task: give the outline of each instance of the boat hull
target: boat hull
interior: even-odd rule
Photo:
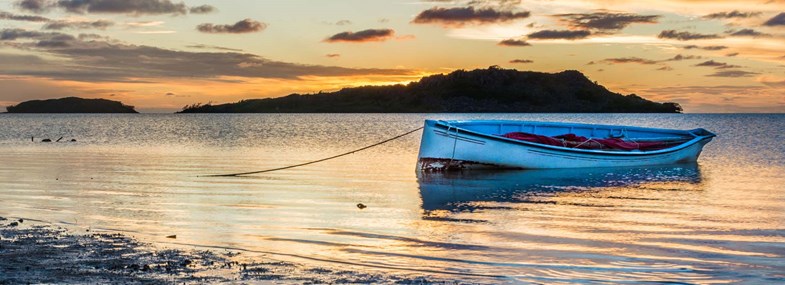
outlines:
[[[709,142],[713,136],[700,137],[674,148],[651,152],[587,151],[520,142],[497,136],[473,132],[439,121],[426,120],[420,146],[417,169],[421,171],[441,171],[454,169],[497,168],[520,169],[586,168],[591,167],[619,167],[674,164],[696,162],[705,144]]]

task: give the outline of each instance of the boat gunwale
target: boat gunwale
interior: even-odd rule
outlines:
[[[648,156],[672,153],[691,146],[701,141],[713,138],[715,134],[701,128],[690,130],[663,129],[627,126],[591,124],[573,123],[563,123],[528,121],[494,120],[477,120],[459,121],[455,120],[451,121],[441,120],[426,120],[426,126],[428,121],[435,121],[435,126],[446,130],[455,129],[461,132],[498,141],[565,152],[570,152],[594,155],[629,156]],[[524,124],[528,123],[535,124],[555,126],[562,125],[567,125],[584,127],[588,126],[595,127],[620,128],[627,128],[639,130],[665,131],[673,133],[681,133],[687,135],[693,135],[693,139],[672,147],[653,151],[641,151],[637,152],[629,151],[609,151],[572,148],[542,144],[508,138],[501,136],[478,132],[463,128],[453,124],[468,123],[502,123],[507,122],[514,124]],[[708,135],[700,136],[692,132],[699,130],[707,131]]]

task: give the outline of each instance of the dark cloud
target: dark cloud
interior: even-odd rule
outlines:
[[[703,34],[687,32],[685,31],[681,32],[674,30],[663,30],[658,36],[658,38],[669,39],[674,39],[682,41],[692,40],[707,39],[713,39],[720,38],[720,36],[715,34]]]
[[[785,24],[785,12],[781,13],[779,13],[779,14],[766,21],[763,25],[768,26],[784,26]]]
[[[185,46],[189,48],[202,49],[211,49],[215,50],[234,51],[243,51],[242,49],[238,49],[225,47],[219,46],[210,45],[200,44],[196,44],[198,45],[193,45]]]
[[[646,59],[638,57],[632,57],[610,58],[604,59],[599,61],[600,63],[613,64],[621,64],[630,63],[648,65],[653,65],[658,64],[675,61],[699,59],[701,58],[700,56],[690,55],[684,55],[678,54],[674,56],[674,57],[662,60],[656,60]],[[657,70],[667,70],[662,68],[658,68]],[[588,64],[595,64],[595,62],[593,61]],[[668,71],[670,67],[666,66]]]
[[[515,60],[510,60],[509,63],[520,64],[534,63],[533,62],[532,60],[524,59],[513,59]]]
[[[724,69],[735,68],[742,67],[737,65],[733,65],[721,62],[717,62],[713,60],[709,60],[695,65],[695,66],[702,67],[713,67],[717,69]]]
[[[21,0],[16,2],[17,7],[22,10],[38,13],[46,12],[51,6],[52,2],[48,0]]]
[[[526,46],[530,46],[532,45],[524,40],[516,39],[506,39],[499,42],[498,45],[503,46],[512,46],[519,47]]]
[[[725,55],[728,57],[734,57],[740,54],[737,52],[733,52],[735,53],[729,53]]]
[[[581,30],[543,30],[541,31],[535,32],[526,36],[530,39],[562,39],[573,40],[582,39],[587,37],[591,35],[591,31]]]
[[[200,5],[202,6],[191,7],[189,8],[189,12],[193,14],[206,14],[211,13],[217,11],[217,10],[214,6],[208,5]]]
[[[742,77],[750,77],[759,74],[759,73],[740,70],[724,70],[722,71],[718,71],[712,74],[707,75],[707,76],[714,77],[729,77],[733,78]]]
[[[725,31],[731,36],[742,36],[761,37],[767,37],[771,36],[771,34],[760,32],[753,29],[749,29],[745,28],[746,29],[734,30]]]
[[[167,96],[172,96],[176,95],[176,94],[172,92],[168,92],[164,95]]]
[[[44,25],[42,29],[51,30],[74,29],[98,29],[103,30],[114,25],[114,22],[107,20],[98,20],[96,21],[52,21]]]
[[[331,58],[337,58],[341,56],[340,54],[327,54],[326,57]]]
[[[626,57],[622,58],[609,58],[601,60],[600,62],[611,64],[616,64],[631,63],[642,64],[646,65],[655,64],[659,63],[659,61],[640,58],[638,57]]]
[[[24,0],[17,2],[17,6],[24,10],[36,12],[43,12],[55,8],[62,9],[70,13],[77,13],[81,14],[88,13],[109,13],[120,14],[143,15],[147,14],[152,15],[166,14],[181,15],[186,14],[188,10],[184,3],[175,3],[170,0],[55,0]]]
[[[597,13],[567,14],[560,14],[556,16],[561,18],[574,28],[584,29],[605,30],[620,30],[634,23],[657,23],[657,19],[662,16],[656,15],[640,15],[628,13],[595,12]]]
[[[17,29],[0,30],[0,45],[28,51],[42,52],[56,57],[61,60],[47,62],[45,70],[29,68],[23,65],[0,65],[0,74],[34,76],[91,82],[107,81],[112,82],[151,82],[160,81],[166,78],[200,78],[219,81],[223,77],[275,78],[297,79],[304,76],[392,75],[412,74],[410,70],[398,69],[347,68],[342,67],[298,64],[270,60],[254,54],[234,52],[200,52],[180,51],[142,45],[135,45],[109,40],[93,40],[84,41],[72,36],[55,32],[42,32]]]
[[[0,11],[0,19],[3,20],[27,21],[32,22],[47,22],[51,20],[47,18],[39,16],[29,15],[19,15],[13,14],[8,12]]]
[[[700,56],[689,55],[685,56],[680,54],[678,54],[672,58],[665,60],[666,61],[679,61],[684,60],[699,59],[702,57]]]
[[[74,37],[66,34],[32,31],[21,29],[5,29],[0,32],[0,41],[13,41],[21,38],[24,39],[42,39],[63,38],[69,40],[74,40]]]
[[[385,41],[393,37],[395,33],[395,31],[391,29],[369,29],[361,31],[353,32],[348,31],[336,34],[324,40],[326,42],[376,42]]]
[[[708,19],[720,19],[741,18],[749,18],[758,16],[762,14],[761,12],[741,12],[737,10],[733,10],[735,11],[727,12],[722,12],[714,13],[703,16],[703,18]]]
[[[526,18],[530,16],[530,12],[526,11],[518,12],[503,10],[497,10],[493,8],[458,7],[448,8],[434,7],[418,14],[412,22],[418,24],[438,24],[448,26],[462,26],[468,24],[487,24],[505,22]]]
[[[218,25],[209,23],[201,24],[197,26],[197,30],[201,32],[208,33],[245,33],[258,32],[267,28],[267,24],[250,19],[245,19],[231,25]]]
[[[663,66],[661,67],[656,69],[656,70],[661,71],[669,71],[673,70],[673,68],[669,66]]]
[[[703,46],[691,45],[687,45],[682,48],[690,50],[691,49],[714,50],[722,50],[727,48],[727,46]]]

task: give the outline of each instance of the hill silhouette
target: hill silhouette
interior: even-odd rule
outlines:
[[[579,71],[571,70],[555,73],[520,71],[493,66],[487,69],[479,69],[470,71],[458,70],[448,74],[432,75],[406,85],[370,86],[347,88],[334,92],[305,95],[296,94],[275,98],[244,100],[234,103],[216,105],[208,104],[196,104],[184,107],[181,113],[363,113],[442,113],[501,112],[567,112],[598,113],[603,112],[634,113],[679,113],[683,109],[676,103],[660,103],[649,101],[634,94],[624,95],[612,92],[590,80]]]
[[[16,105],[6,107],[8,113],[138,113],[133,106],[124,105],[122,102],[103,99],[86,99],[75,97],[68,97],[59,99],[37,100],[26,101]]]

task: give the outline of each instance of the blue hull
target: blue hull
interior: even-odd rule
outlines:
[[[601,167],[619,167],[674,164],[696,162],[705,144],[717,135],[703,129],[685,130],[676,130],[620,126],[567,123],[516,121],[444,121],[426,120],[419,152],[418,171],[437,171],[456,168],[460,169],[473,168],[502,168],[535,169]],[[548,136],[554,136],[570,133],[591,138],[620,138],[633,141],[678,141],[679,143],[669,148],[650,151],[626,151],[581,149],[541,144],[511,139],[499,135],[511,132],[523,132]]]

